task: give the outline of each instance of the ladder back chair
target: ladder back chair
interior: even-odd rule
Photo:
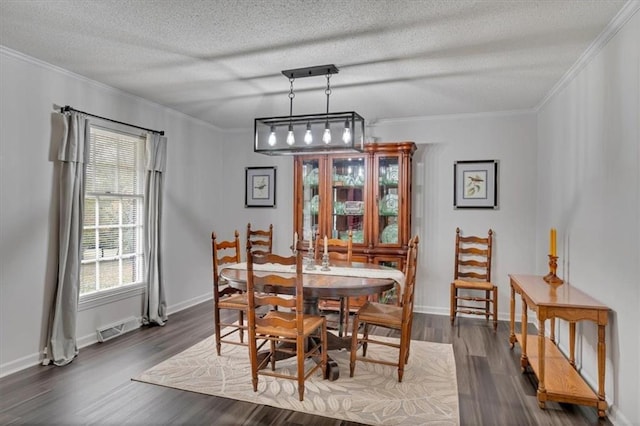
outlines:
[[[492,318],[494,331],[497,330],[498,296],[497,286],[491,282],[491,268],[493,231],[489,229],[487,237],[473,236],[461,236],[460,228],[456,229],[454,278],[450,290],[450,319],[453,326],[457,314],[483,315],[488,320]]]
[[[246,294],[228,285],[226,281],[220,279],[219,274],[221,267],[226,264],[235,263],[240,263],[240,243],[238,230],[236,230],[234,236],[234,240],[222,241],[218,241],[216,233],[212,232],[213,285],[214,303],[214,322],[216,346],[217,355],[221,355],[221,342],[239,345],[247,345],[244,341],[244,330],[248,329],[244,321],[244,314],[248,308]],[[220,311],[221,309],[237,311],[238,315],[237,319],[237,323],[231,323],[221,318]],[[239,336],[239,341],[227,339],[227,337],[237,332]],[[224,328],[224,334],[222,334]]]
[[[352,232],[350,229],[346,240],[333,238],[327,239],[327,251],[329,260],[340,260],[352,262]],[[341,297],[339,300],[339,323],[338,330],[340,338],[348,329],[350,306],[350,300],[355,298]],[[336,299],[319,299],[318,306],[321,311],[336,311],[335,303]],[[320,238],[319,233],[316,239],[315,254],[316,261],[321,261],[324,253],[324,238]]]
[[[322,316],[304,314],[303,307],[304,303],[302,265],[302,255],[299,250],[295,256],[285,257],[273,254],[256,254],[247,248],[247,282],[249,337],[249,347],[253,390],[257,391],[259,374],[297,381],[299,401],[303,401],[306,379],[319,369],[322,370],[322,377],[326,377],[327,355],[327,334],[326,319]],[[288,374],[276,367],[277,352],[296,357],[296,374]],[[295,274],[288,268],[286,273],[255,271],[253,266],[266,263],[285,265],[295,265]],[[266,356],[258,356],[258,340],[270,342]],[[255,311],[264,306],[278,307],[278,310],[271,310],[260,315],[263,310]],[[313,366],[305,368],[305,360],[310,358],[314,360]],[[266,368],[270,362],[271,369]]]
[[[248,223],[247,228],[247,250],[251,249],[252,252],[267,253],[272,253],[273,235],[273,226],[274,225],[270,224],[268,230],[251,229],[251,223]]]
[[[354,376],[356,361],[361,361],[398,367],[398,381],[402,382],[405,365],[408,361],[410,348],[417,264],[419,239],[416,234],[409,242],[407,257],[404,291],[400,296],[401,302],[400,306],[370,301],[360,308],[354,317],[351,342],[350,365],[350,377]],[[367,357],[368,344],[378,344],[399,349],[398,359],[394,361]],[[370,325],[400,331],[400,342],[396,343],[379,340],[369,334]],[[362,323],[363,327],[362,337],[358,335],[358,329]],[[362,349],[362,356],[358,356],[357,352],[360,345]]]

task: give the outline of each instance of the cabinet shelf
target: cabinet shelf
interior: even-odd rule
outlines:
[[[417,148],[414,142],[365,144],[364,152],[356,154],[323,154],[294,156],[294,230],[300,235],[308,236],[314,234],[342,237],[350,230],[354,232],[353,259],[360,262],[387,263],[402,269],[406,258],[406,248],[411,235],[411,203],[412,157]],[[310,194],[318,198],[312,212],[309,208]],[[389,226],[395,226],[393,241],[388,241]],[[387,202],[381,212],[382,201]],[[391,207],[391,197],[396,204]],[[381,236],[386,229],[385,238]]]
[[[335,189],[363,189],[364,187],[364,185],[344,185],[337,183],[334,182],[332,187]]]

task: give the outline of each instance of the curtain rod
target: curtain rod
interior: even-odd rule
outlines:
[[[112,122],[119,124],[136,128],[150,132],[159,134],[164,136],[164,131],[160,131],[146,128],[139,126],[123,122],[93,114],[78,110],[67,105],[61,108],[61,112],[75,111],[75,112],[83,114],[104,120]]]

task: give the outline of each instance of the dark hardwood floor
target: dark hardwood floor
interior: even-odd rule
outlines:
[[[0,424],[201,424],[224,425],[354,425],[352,423],[233,400],[177,390],[129,380],[134,376],[211,335],[213,331],[211,303],[204,303],[173,315],[164,327],[143,328],[109,341],[81,349],[79,357],[66,367],[36,366],[0,379]],[[415,313],[413,328],[413,339],[453,344],[456,359],[461,425],[561,425],[612,424],[606,420],[598,419],[594,408],[548,402],[545,411],[539,408],[535,397],[536,381],[531,374],[521,374],[519,363],[520,350],[518,345],[510,351],[508,341],[508,324],[501,321],[496,334],[484,320],[462,318],[451,328],[448,317]]]

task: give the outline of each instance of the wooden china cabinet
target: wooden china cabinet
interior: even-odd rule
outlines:
[[[411,202],[412,156],[416,149],[416,144],[412,142],[368,143],[363,153],[343,154],[327,154],[296,156],[294,162],[294,222],[295,230],[303,241],[303,250],[307,250],[312,236],[346,239],[350,229],[353,236],[353,260],[393,266],[399,269],[403,269],[411,231]]]

